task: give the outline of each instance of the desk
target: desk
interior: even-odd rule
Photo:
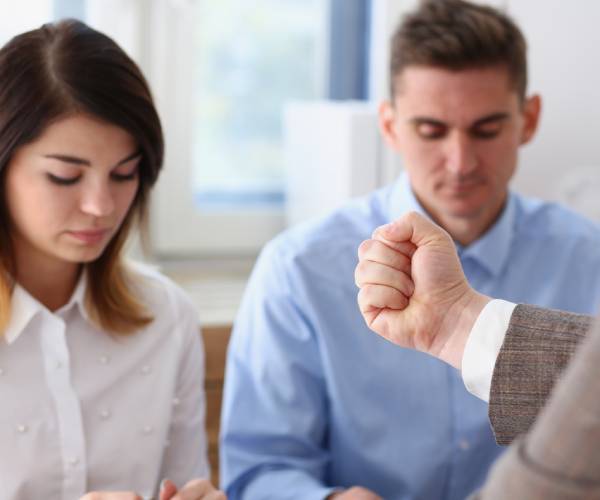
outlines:
[[[224,374],[227,345],[231,334],[231,326],[206,326],[202,328],[206,363],[205,387],[207,404],[206,423],[208,446],[208,456],[211,469],[211,480],[216,487],[219,481],[219,454],[218,450],[219,438],[221,405],[223,390]]]

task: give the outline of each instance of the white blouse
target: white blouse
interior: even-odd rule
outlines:
[[[83,275],[68,304],[53,314],[18,285],[13,292],[11,322],[0,340],[0,500],[75,500],[92,490],[117,490],[134,491],[145,498],[155,496],[162,478],[169,478],[180,486],[193,477],[208,477],[209,471],[206,453],[204,379],[204,356],[195,308],[179,288],[162,275],[145,267],[136,266],[143,302],[155,319],[147,328],[128,336],[112,336],[98,329],[89,321],[84,305],[86,279]]]

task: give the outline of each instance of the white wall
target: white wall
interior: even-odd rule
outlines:
[[[520,169],[515,180],[515,186],[527,193],[546,198],[562,198],[567,194],[567,201],[584,210],[593,209],[592,215],[599,215],[595,199],[600,201],[600,190],[596,190],[594,201],[589,198],[588,186],[600,184],[600,66],[596,49],[600,46],[600,31],[597,26],[600,15],[600,3],[595,0],[574,0],[567,2],[560,0],[509,0],[509,11],[522,27],[529,43],[530,91],[540,93],[544,101],[541,126],[535,141],[523,150]],[[572,192],[573,184],[582,175],[583,182],[577,196]]]
[[[12,37],[25,31],[37,28],[52,19],[52,4],[50,0],[29,0],[26,2],[15,2],[7,0],[0,0],[0,7],[2,10],[2,15],[0,15],[0,46],[4,45]]]

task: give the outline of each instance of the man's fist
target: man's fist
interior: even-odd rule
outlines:
[[[359,248],[359,261],[355,274],[355,280],[360,289],[358,297],[359,307],[368,326],[377,333],[398,345],[426,352],[460,368],[465,344],[475,320],[485,305],[490,299],[474,291],[466,280],[452,240],[445,231],[418,213],[411,212],[392,223],[377,229],[370,240],[363,242]]]

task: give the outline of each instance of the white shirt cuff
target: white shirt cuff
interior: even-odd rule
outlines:
[[[501,300],[492,300],[483,309],[476,321],[467,340],[462,361],[462,375],[464,383],[468,391],[484,401],[489,402],[491,383],[495,362],[505,337],[513,311],[517,304]]]

